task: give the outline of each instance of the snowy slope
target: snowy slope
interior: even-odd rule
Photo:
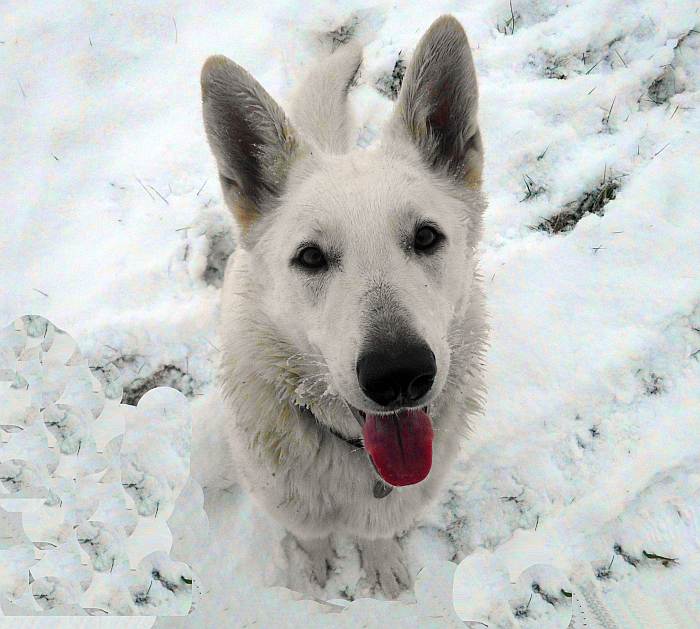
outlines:
[[[481,82],[481,123],[486,145],[485,188],[490,200],[482,252],[492,329],[486,414],[471,434],[445,497],[404,540],[418,586],[395,603],[367,599],[356,550],[345,540],[338,540],[338,565],[324,592],[305,579],[302,558],[284,542],[284,532],[264,517],[237,489],[207,496],[212,533],[209,556],[200,559],[208,592],[184,626],[233,626],[313,623],[318,626],[394,626],[420,619],[420,626],[463,626],[450,606],[454,564],[483,557],[512,563],[520,548],[538,549],[510,567],[513,582],[531,563],[555,563],[570,580],[591,579],[610,606],[620,592],[648,581],[661,591],[700,585],[699,553],[700,460],[700,189],[700,9],[691,0],[513,0],[466,2],[344,2],[326,3],[175,3],[4,3],[0,34],[3,163],[3,220],[0,229],[0,326],[26,313],[42,314],[75,337],[93,365],[115,364],[124,373],[129,401],[156,385],[175,386],[190,396],[207,391],[217,353],[216,323],[221,264],[234,245],[200,118],[198,74],[206,55],[223,52],[250,70],[281,103],[327,32],[351,33],[365,43],[365,63],[351,97],[358,116],[358,144],[371,144],[391,109],[392,72],[437,15],[452,12],[467,28]],[[483,622],[500,627],[536,626],[535,605],[514,616],[528,600],[501,601],[496,591],[470,582],[485,601]],[[279,586],[292,586],[335,604],[307,600]],[[357,599],[340,614],[339,599]],[[647,555],[678,559],[666,563]]]

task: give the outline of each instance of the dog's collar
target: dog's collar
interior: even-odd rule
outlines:
[[[320,422],[315,416],[309,407],[305,405],[298,406],[303,413],[307,414],[317,422],[317,424],[329,432],[334,436],[355,448],[364,449],[364,445],[361,439],[357,438],[347,438],[329,426]]]
[[[377,499],[382,499],[389,495],[393,491],[393,486],[389,485],[378,479],[373,486],[373,496]],[[327,429],[332,435],[353,447],[364,449],[364,445],[361,439],[349,439],[345,437],[331,428],[326,426]]]
[[[339,439],[356,448],[364,449],[364,444],[362,440],[358,438],[353,439],[351,438],[347,438],[342,435],[333,429],[327,426],[324,426],[330,433]]]
[[[377,499],[382,499],[389,495],[393,491],[393,486],[389,485],[378,479],[373,486],[373,496]],[[328,426],[323,427],[334,436],[355,448],[364,449],[364,444],[361,439],[357,438],[353,439],[347,438]]]

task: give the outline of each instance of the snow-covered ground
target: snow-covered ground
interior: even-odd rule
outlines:
[[[586,582],[610,608],[638,589],[679,597],[686,614],[700,613],[697,599],[686,593],[700,590],[700,41],[700,7],[692,0],[515,0],[408,2],[220,2],[194,3],[157,1],[145,3],[5,2],[0,10],[2,185],[0,240],[0,328],[25,313],[41,314],[76,338],[92,366],[116,365],[124,374],[126,401],[135,402],[149,387],[174,386],[190,397],[207,391],[217,354],[216,322],[222,264],[234,245],[201,121],[198,72],[207,55],[221,52],[247,67],[281,103],[328,32],[356,37],[366,44],[359,84],[350,92],[358,120],[358,144],[371,144],[392,108],[390,94],[401,65],[433,19],[446,11],[459,18],[468,32],[481,84],[480,120],[486,146],[485,189],[490,200],[481,255],[492,325],[486,413],[465,442],[464,455],[443,498],[403,540],[418,585],[394,603],[367,598],[356,548],[338,539],[338,563],[324,591],[305,579],[302,558],[284,542],[284,531],[264,517],[237,488],[206,496],[212,534],[197,561],[206,593],[187,620],[159,619],[162,626],[463,626],[451,606],[452,579],[458,562],[458,590],[480,604],[477,620],[494,627],[544,627],[545,595],[520,590],[502,599],[494,575],[475,568],[507,564],[512,582],[532,563],[554,564],[573,585]],[[642,620],[618,626],[653,626]]]

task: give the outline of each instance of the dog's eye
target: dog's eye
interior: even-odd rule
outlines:
[[[430,226],[425,225],[416,230],[414,237],[414,249],[419,252],[431,252],[442,241],[443,237],[436,229]]]
[[[321,269],[327,266],[327,261],[323,253],[318,247],[312,246],[307,246],[299,252],[296,258],[297,263],[302,267],[306,269],[316,270]]]

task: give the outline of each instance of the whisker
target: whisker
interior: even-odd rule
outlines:
[[[364,448],[355,448],[343,454],[343,457],[348,457],[358,452],[363,452],[364,450]]]

